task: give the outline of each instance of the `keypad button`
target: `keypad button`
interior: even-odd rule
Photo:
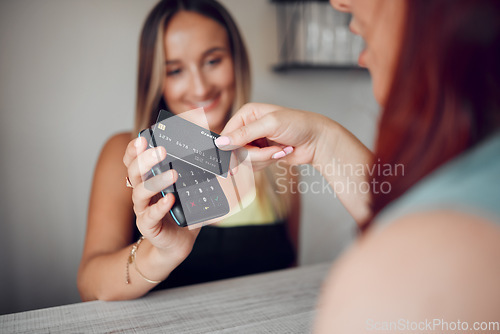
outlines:
[[[179,196],[179,200],[182,205],[186,220],[189,223],[199,222],[205,220],[221,216],[227,213],[229,209],[228,204],[221,187],[218,182],[212,182],[217,176],[207,172],[192,165],[179,160],[175,160],[170,163],[170,167],[176,170],[179,176],[175,186],[177,192]]]

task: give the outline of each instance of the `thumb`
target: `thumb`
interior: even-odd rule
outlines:
[[[275,118],[271,113],[261,118],[240,127],[228,133],[226,133],[215,140],[217,147],[223,150],[233,150],[244,146],[260,138],[272,138],[277,130],[278,125]]]

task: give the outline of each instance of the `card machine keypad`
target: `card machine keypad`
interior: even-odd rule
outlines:
[[[217,179],[216,175],[206,171],[191,164],[171,156],[168,156],[158,164],[153,167],[150,175],[145,178],[149,178],[167,171],[173,168],[178,174],[178,179],[173,185],[163,190],[161,195],[166,196],[169,192],[174,194],[176,200],[170,212],[171,215],[178,225],[184,227],[226,215],[230,211],[229,204],[222,188]],[[147,137],[144,129],[139,136]]]

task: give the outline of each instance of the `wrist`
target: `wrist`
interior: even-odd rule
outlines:
[[[132,263],[135,270],[141,278],[151,283],[159,283],[167,278],[173,269],[174,270],[183,260],[178,253],[174,251],[166,253],[161,251],[146,239],[141,238],[139,241],[134,244],[130,256],[133,258],[128,260],[131,265]]]
[[[159,247],[156,246],[146,239],[148,247],[148,256],[152,264],[156,267],[164,268],[168,268],[168,274],[180,264],[184,261],[189,254],[191,249],[189,251],[185,250],[177,245],[171,245],[165,248]]]
[[[159,248],[154,246],[148,241],[150,245],[150,255],[153,263],[158,266],[167,267],[174,266],[174,268],[178,266],[181,262],[183,262],[190,252],[178,247]]]
[[[316,123],[317,127],[314,132],[316,134],[316,138],[314,148],[315,152],[313,158],[312,165],[319,167],[323,170],[329,164],[333,163],[336,155],[337,145],[340,135],[341,137],[342,126],[328,117],[319,114],[319,118]]]

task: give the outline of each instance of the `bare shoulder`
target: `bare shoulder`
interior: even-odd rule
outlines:
[[[119,156],[121,158],[117,161],[120,161],[124,154],[127,146],[129,142],[133,139],[130,132],[124,132],[118,133],[113,135],[107,140],[102,149],[100,159],[104,159],[109,160],[106,158],[111,158],[111,160],[116,160],[115,157]]]
[[[127,146],[126,145],[133,139],[131,133],[132,132],[119,132],[121,133],[117,133],[111,136],[106,143],[107,144],[113,145],[118,145],[118,144]]]
[[[321,311],[316,325],[319,332],[330,332],[334,329],[339,332],[359,333],[380,330],[410,330],[405,327],[422,322],[427,325],[421,332],[429,332],[429,323],[436,319],[433,329],[439,332],[447,332],[444,322],[466,322],[471,326],[476,321],[494,321],[500,310],[500,243],[500,227],[485,218],[449,211],[434,211],[406,216],[382,230],[367,233],[334,267],[325,285],[321,301]],[[414,328],[411,332],[420,332]]]
[[[120,189],[118,184],[123,184],[127,173],[127,169],[123,162],[123,158],[128,144],[132,139],[131,134],[126,132],[113,135],[107,140],[102,149],[95,169],[94,179],[94,183],[91,200],[97,195],[102,202],[101,195],[106,193],[105,197],[110,196],[109,189]],[[122,189],[120,198],[127,201],[130,196],[130,192]],[[113,194],[117,195],[119,192],[114,191]]]
[[[131,224],[133,220],[133,205],[131,197],[132,189],[125,187],[125,179],[127,175],[127,169],[123,162],[123,158],[127,145],[132,139],[130,133],[119,133],[110,137],[104,145],[102,149],[95,169],[88,209],[86,243],[84,257],[89,258],[94,254],[110,252],[119,249],[128,243],[132,233]]]

